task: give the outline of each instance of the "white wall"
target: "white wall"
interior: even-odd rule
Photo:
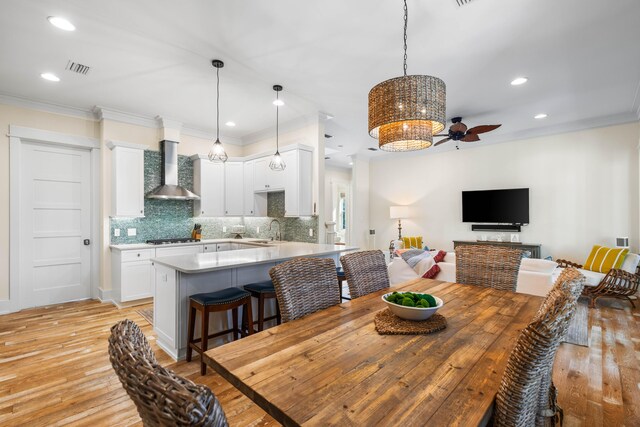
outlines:
[[[352,219],[351,245],[356,246],[363,250],[374,248],[369,247],[369,228],[375,229],[375,227],[370,227],[370,212],[373,212],[370,204],[370,164],[369,160],[366,156],[356,155],[353,158],[352,181]],[[384,248],[380,244],[381,240],[379,235],[376,235],[377,247]],[[371,175],[375,175],[372,170]]]
[[[389,219],[389,205],[412,205],[413,218],[403,221],[403,235],[422,235],[426,244],[433,248],[452,249],[452,240],[474,240],[487,233],[472,232],[470,224],[461,222],[461,190],[473,190],[530,187],[530,225],[523,228],[520,238],[522,242],[542,244],[542,255],[584,262],[593,244],[614,245],[615,236],[629,236],[632,250],[637,251],[639,242],[639,201],[638,146],[640,127],[638,123],[601,128],[441,153],[424,152],[398,156],[391,153],[378,157],[370,162],[370,209],[371,227],[377,231],[377,246],[384,250],[397,231],[397,222]]]

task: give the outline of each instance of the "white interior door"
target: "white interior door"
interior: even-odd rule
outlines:
[[[22,143],[20,187],[20,274],[19,293],[20,309],[89,298],[91,294],[91,255],[90,246],[83,243],[84,239],[91,239],[91,163],[89,150],[32,143]]]

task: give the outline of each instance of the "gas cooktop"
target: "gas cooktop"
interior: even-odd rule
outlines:
[[[200,242],[200,239],[186,238],[175,238],[173,239],[161,239],[147,240],[146,242],[147,244],[160,245],[166,244],[183,243]]]

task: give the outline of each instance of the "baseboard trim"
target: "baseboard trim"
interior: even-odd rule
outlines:
[[[20,311],[14,308],[11,300],[0,300],[0,315],[12,313],[18,311]]]
[[[103,303],[114,303],[112,295],[112,290],[105,290],[101,288],[98,288],[98,299]]]

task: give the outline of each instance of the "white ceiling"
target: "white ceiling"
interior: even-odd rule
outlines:
[[[338,162],[347,162],[347,156],[377,145],[367,134],[367,96],[369,89],[380,81],[402,74],[402,1],[328,0],[314,2],[290,0],[246,1],[92,0],[3,0],[0,18],[0,93],[85,109],[98,105],[151,117],[161,115],[207,131],[215,129],[215,71],[209,62],[215,57],[224,60],[226,65],[221,71],[221,122],[236,121],[237,128],[222,127],[221,133],[237,139],[275,125],[272,84],[283,84],[281,118],[284,122],[322,111],[336,116],[327,123],[327,132],[335,136],[327,142]],[[476,0],[460,8],[454,0],[409,1],[409,74],[435,74],[447,83],[447,117],[463,116],[468,125],[502,123],[502,128],[483,137],[485,144],[525,136],[638,119],[640,68],[640,3],[636,0]],[[67,17],[78,29],[70,33],[54,28],[45,19],[53,14]],[[69,59],[93,67],[87,76],[76,75],[64,70]],[[40,79],[40,72],[55,72],[63,81],[54,84]],[[511,87],[509,81],[522,74],[531,80],[521,87]],[[543,111],[550,117],[535,121],[532,116]],[[454,149],[452,142],[432,150]]]

